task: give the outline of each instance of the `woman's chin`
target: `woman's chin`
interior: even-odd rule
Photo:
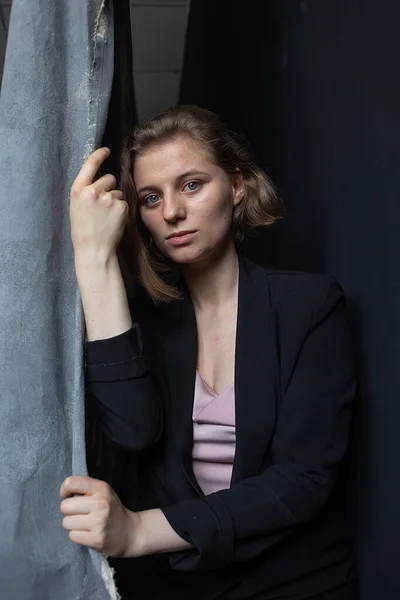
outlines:
[[[189,264],[197,263],[203,261],[207,253],[198,249],[198,248],[191,247],[190,245],[186,246],[178,247],[168,251],[168,257],[178,264],[182,265]]]

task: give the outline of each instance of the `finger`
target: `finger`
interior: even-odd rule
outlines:
[[[116,199],[123,200],[124,200],[124,195],[122,191],[118,190],[113,190],[112,193],[112,197]]]
[[[91,187],[96,189],[97,193],[104,191],[111,191],[115,190],[116,184],[116,180],[114,176],[110,174],[106,174],[101,177],[93,183]]]
[[[63,500],[60,505],[60,510],[64,515],[85,514],[90,514],[93,510],[93,499],[89,496],[75,496],[77,497],[68,498]]]
[[[91,532],[82,530],[79,530],[75,531],[70,531],[69,534],[69,539],[73,542],[90,547],[95,548],[95,546],[92,542],[91,537]]]
[[[107,199],[115,200],[124,201],[124,197],[122,192],[118,190],[113,190],[109,191],[102,191],[101,193],[97,194],[98,198],[103,198],[104,200],[107,196]]]
[[[90,155],[83,165],[81,169],[74,182],[73,188],[80,189],[93,183],[96,174],[104,160],[109,156],[110,152],[108,148],[103,147],[98,149]]]
[[[91,531],[95,524],[91,518],[87,515],[75,515],[73,516],[67,516],[63,518],[62,524],[63,528],[68,531],[79,530]]]
[[[69,476],[62,484],[60,490],[60,495],[63,499],[73,494],[92,494],[98,491],[104,490],[107,485],[104,481],[99,480],[92,478],[88,476]]]

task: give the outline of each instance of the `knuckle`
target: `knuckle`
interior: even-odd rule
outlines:
[[[124,215],[128,213],[129,209],[129,207],[127,203],[123,200],[119,200],[118,204],[120,212]]]
[[[98,198],[98,192],[96,188],[94,187],[88,187],[86,191],[86,194],[89,199],[93,200]]]
[[[110,206],[112,203],[112,196],[110,192],[108,191],[102,191],[99,196],[99,198],[103,204],[104,203],[106,206]]]
[[[108,500],[109,499],[104,498],[104,499],[99,500],[97,506],[97,510],[104,516],[108,516],[110,512],[110,504]]]
[[[103,490],[104,494],[108,501],[112,501],[111,500],[113,496],[113,491],[111,487],[106,483],[105,482]]]
[[[108,499],[109,495],[110,488],[106,482],[100,482],[99,480],[98,484],[97,491],[99,498],[99,500],[103,501]]]
[[[71,196],[74,198],[78,197],[81,193],[82,191],[82,187],[78,182],[74,182],[72,186],[71,187]]]

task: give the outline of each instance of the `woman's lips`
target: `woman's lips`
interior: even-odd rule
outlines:
[[[174,246],[179,246],[184,245],[190,242],[195,234],[197,232],[195,231],[186,231],[175,234],[173,234],[167,238],[166,242]]]

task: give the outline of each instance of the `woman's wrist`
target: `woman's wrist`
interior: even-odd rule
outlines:
[[[192,548],[192,545],[181,538],[173,529],[160,509],[145,510],[147,511],[135,512],[129,511],[131,526],[131,531],[130,540],[125,557],[131,557],[135,558],[151,554],[155,554],[180,551]]]
[[[128,331],[132,326],[132,322],[127,295],[117,256],[111,257],[108,262],[90,260],[77,255],[75,264],[76,274],[85,319],[87,338],[87,342],[115,337]]]
[[[146,555],[145,547],[144,530],[141,515],[141,513],[139,512],[128,511],[129,516],[130,520],[130,531],[128,548],[124,557],[136,558],[142,556]]]

